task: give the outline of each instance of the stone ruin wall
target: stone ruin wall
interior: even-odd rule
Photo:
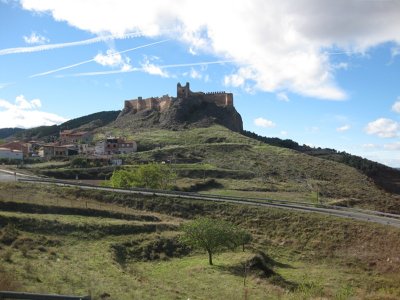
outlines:
[[[143,99],[140,97],[134,100],[126,100],[124,104],[124,112],[131,112],[135,113],[139,111],[146,110],[156,110],[163,111],[167,109],[172,105],[172,101],[176,100],[176,98],[165,95],[161,97],[154,97]],[[233,106],[233,93],[217,92],[204,93],[202,92],[194,92],[190,91],[189,82],[185,86],[181,86],[178,82],[177,89],[177,98],[186,99],[193,97],[200,97],[207,102],[214,103],[219,106]]]
[[[162,97],[154,97],[143,99],[140,96],[138,99],[132,100],[126,100],[124,104],[124,111],[126,112],[130,111],[135,113],[139,111],[146,110],[158,110],[163,111],[167,109],[171,106],[172,102],[172,98],[167,95],[166,95]]]
[[[233,95],[232,93],[218,92],[211,92],[213,93],[208,93],[204,94],[204,99],[205,101],[214,103],[218,106],[233,106]]]

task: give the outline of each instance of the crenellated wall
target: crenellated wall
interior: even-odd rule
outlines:
[[[166,95],[162,97],[154,97],[143,99],[140,96],[138,99],[130,100],[126,100],[124,104],[124,111],[127,112],[133,112],[135,113],[139,111],[148,110],[158,110],[163,111],[167,109],[171,106],[172,102],[172,98],[167,95]]]
[[[231,93],[220,92],[216,92],[214,93],[208,93],[204,95],[204,99],[205,101],[214,103],[219,106],[233,106],[233,94]]]
[[[188,81],[184,87],[179,82],[177,85],[177,96],[176,98],[165,95],[161,97],[154,97],[143,99],[140,96],[138,99],[130,100],[126,100],[124,104],[124,112],[132,112],[134,113],[145,110],[154,110],[163,111],[169,108],[172,104],[174,100],[179,99],[189,99],[195,97],[200,98],[207,102],[214,103],[219,106],[233,106],[233,93],[217,92],[204,93],[202,92],[191,92],[190,87]]]

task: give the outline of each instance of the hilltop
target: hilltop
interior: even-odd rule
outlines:
[[[344,152],[340,152],[334,149],[324,148],[315,148],[305,145],[300,145],[296,142],[289,139],[284,140],[277,138],[264,137],[245,130],[241,133],[246,136],[270,145],[291,149],[316,157],[333,161],[345,164],[358,170],[372,179],[378,186],[391,193],[400,194],[400,169],[392,168],[382,164],[354,155]]]
[[[252,299],[398,299],[400,295],[399,281],[400,263],[398,251],[400,244],[400,230],[392,227],[310,213],[177,198],[167,198],[140,195],[136,196],[106,191],[93,191],[67,187],[13,183],[0,183],[1,190],[0,199],[0,289],[75,295],[92,295],[93,299],[242,299],[246,296]],[[215,258],[216,266],[208,266],[205,254],[180,243],[180,224],[199,216],[207,216],[233,222],[253,235],[253,240],[246,248],[219,254]],[[244,269],[248,261],[257,255],[262,255],[265,265],[274,271],[272,276],[266,276],[259,267]]]
[[[133,100],[127,100],[121,113],[116,120],[110,127],[122,128],[126,128],[134,131],[151,128],[157,128],[179,130],[186,128],[201,127],[207,127],[213,124],[218,124],[226,127],[233,131],[240,132],[243,130],[242,118],[233,105],[233,96],[231,93],[219,92],[208,93],[198,92],[192,92],[188,82],[184,87],[177,83],[177,97],[171,97],[167,95],[160,97],[153,97],[145,99],[140,98]]]
[[[139,152],[126,156],[121,156],[128,165],[133,164],[151,162],[169,162],[179,175],[177,182],[179,188],[190,189],[209,180],[214,180],[215,187],[211,187],[207,192],[282,199],[288,199],[298,201],[320,201],[325,203],[354,206],[386,211],[400,212],[400,200],[395,196],[391,195],[375,183],[372,179],[357,169],[343,163],[313,156],[294,150],[281,147],[273,146],[232,131],[219,125],[203,128],[194,128],[178,131],[159,129],[142,130],[134,132],[120,128],[110,127],[99,129],[96,137],[101,138],[105,132],[128,137],[137,141]]]
[[[93,130],[102,126],[104,126],[115,120],[118,115],[119,115],[120,111],[101,111],[103,112],[98,112],[84,116],[69,120],[59,125],[43,126],[36,127],[28,129],[16,128],[6,128],[0,129],[0,138],[13,139],[30,140],[35,139],[47,141],[51,141],[56,137],[58,137],[60,130],[70,129]]]
[[[6,138],[15,134],[19,132],[25,130],[21,128],[1,128],[0,131],[0,139]]]
[[[93,132],[95,141],[101,140],[109,136],[114,136],[136,141],[139,152],[120,156],[124,162],[124,168],[134,168],[138,163],[157,162],[170,163],[178,175],[174,189],[223,194],[272,198],[312,202],[320,202],[339,205],[354,206],[389,212],[400,212],[400,171],[347,153],[330,149],[310,148],[290,140],[262,137],[242,129],[242,118],[233,106],[233,94],[222,92],[209,93],[191,92],[188,82],[184,87],[178,84],[176,98],[165,95],[161,97],[141,98],[125,101],[122,111],[101,112],[68,121],[60,125],[40,127],[22,131],[13,137],[41,139],[47,141],[57,136],[61,129],[87,130]],[[78,175],[80,179],[103,180],[110,177],[114,168],[93,157],[93,162],[85,162],[86,167],[78,168],[74,160],[54,166],[46,163],[29,166],[35,173],[58,178],[73,179]]]

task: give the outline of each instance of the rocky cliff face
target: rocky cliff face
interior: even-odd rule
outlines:
[[[169,108],[162,112],[150,109],[137,112],[137,113],[122,111],[113,125],[132,129],[149,128],[175,129],[177,130],[190,127],[207,127],[214,124],[219,124],[239,133],[243,130],[243,126],[242,119],[240,115],[233,106],[229,106],[223,107],[203,100],[199,97],[194,96],[184,99],[175,99]]]

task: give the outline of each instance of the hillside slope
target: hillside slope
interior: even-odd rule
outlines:
[[[1,128],[0,131],[0,139],[3,139],[15,134],[21,131],[25,131],[24,130],[23,128]]]
[[[137,131],[140,130],[152,128],[177,130],[185,128],[202,127],[206,127],[215,124],[223,125],[233,131],[240,132],[243,130],[242,118],[233,106],[221,106],[205,101],[200,97],[192,96],[186,99],[179,98],[173,101],[170,107],[163,111],[152,109],[148,109],[136,112],[122,111],[116,121],[110,124],[110,127],[119,128],[124,128]]]
[[[219,125],[215,125],[210,127],[189,129],[177,131],[167,130],[148,130],[134,131],[118,128],[107,127],[98,129],[97,138],[103,137],[105,132],[120,136],[125,136],[137,141],[140,152],[124,157],[125,163],[133,164],[147,162],[170,162],[180,175],[181,182],[189,184],[203,182],[207,179],[214,179],[221,185],[220,189],[211,192],[253,192],[257,196],[294,199],[305,201],[319,201],[344,205],[356,206],[385,211],[400,212],[400,203],[399,199],[385,192],[375,184],[373,180],[358,170],[345,164],[304,154],[294,150],[272,146],[244,136]]]
[[[400,299],[400,260],[398,252],[400,245],[400,230],[392,227],[314,214],[277,209],[208,202],[188,199],[130,195],[105,191],[93,191],[76,188],[18,183],[0,184],[0,272],[0,286],[2,290],[80,295],[90,294],[93,299],[247,299],[327,299]],[[253,240],[242,249],[215,255],[215,266],[208,266],[205,252],[191,249],[180,243],[180,224],[200,216],[230,221],[252,234]],[[263,263],[244,268],[260,250],[263,254]],[[273,270],[273,276],[264,273],[261,265]]]
[[[24,140],[37,139],[50,141],[57,137],[58,137],[60,130],[70,129],[93,130],[99,127],[104,126],[115,120],[120,112],[121,111],[102,111],[70,120],[63,123],[59,125],[45,126],[41,126],[33,128],[23,130],[19,131],[9,138],[23,139]]]
[[[323,148],[325,149],[317,148],[313,148],[305,145],[301,146],[298,143],[288,139],[284,140],[277,138],[264,137],[245,130],[242,133],[246,136],[270,145],[291,149],[313,156],[345,164],[358,170],[372,179],[378,186],[391,193],[400,194],[400,169],[395,169],[379,163],[354,155],[344,152],[340,152],[334,149]]]

